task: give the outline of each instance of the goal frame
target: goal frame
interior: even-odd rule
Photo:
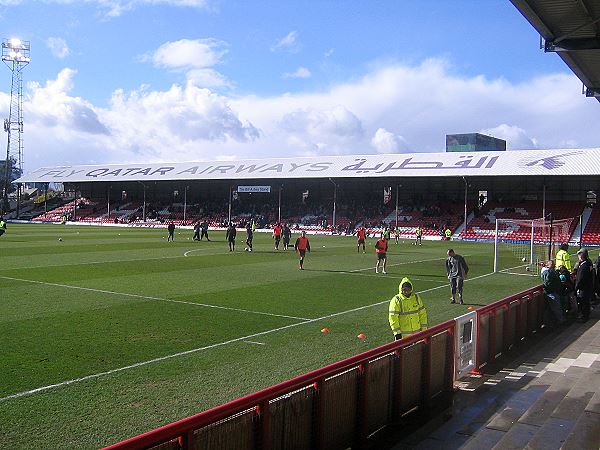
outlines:
[[[496,219],[495,223],[494,244],[494,273],[499,272],[499,244],[504,240],[499,237],[500,225],[506,223],[521,224],[519,225],[529,224],[531,231],[528,241],[521,240],[522,244],[528,243],[529,249],[529,253],[528,264],[535,264],[535,245],[547,245],[548,251],[548,260],[553,256],[551,255],[554,235],[553,230],[557,225],[569,224],[569,231],[573,221],[577,221],[581,222],[581,216],[576,216],[571,218],[546,220],[542,218],[534,219]],[[547,237],[549,239],[540,241],[535,234],[536,229],[542,229],[548,227],[549,232]],[[564,241],[566,242],[571,238],[570,234]]]

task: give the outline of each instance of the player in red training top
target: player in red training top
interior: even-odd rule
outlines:
[[[275,242],[275,250],[279,250],[279,247],[281,239],[282,229],[279,223],[277,223],[274,227],[273,231],[273,235]]]
[[[310,244],[305,231],[302,231],[300,236],[297,239],[294,246],[295,251],[299,254],[299,269],[304,270],[303,263],[304,265],[304,259],[306,251],[310,252]]]
[[[385,238],[383,233],[380,238],[375,245],[376,253],[378,258],[376,266],[376,273],[380,272],[379,271],[379,267],[382,266],[382,274],[386,274],[388,241]]]
[[[357,236],[357,252],[360,252],[360,246],[362,245],[363,249],[363,253],[365,253],[365,248],[366,230],[364,227],[360,227],[356,232]]]

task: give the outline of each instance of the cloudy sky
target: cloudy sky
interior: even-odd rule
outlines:
[[[0,0],[0,20],[5,38],[17,37],[30,42],[32,63],[24,70],[24,160],[26,172],[45,165],[240,159],[271,157],[444,151],[446,133],[482,132],[506,139],[510,149],[600,147],[600,135],[594,125],[600,120],[600,103],[581,95],[581,84],[556,55],[539,51],[539,36],[508,0],[293,0]],[[0,71],[0,111],[3,118],[8,116],[11,75],[7,67]]]

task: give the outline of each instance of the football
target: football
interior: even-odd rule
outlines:
[[[524,256],[522,259],[522,262],[526,262],[527,260],[526,256],[525,258]]]
[[[531,270],[529,266],[527,266],[526,269],[526,271],[530,272],[529,271]]]

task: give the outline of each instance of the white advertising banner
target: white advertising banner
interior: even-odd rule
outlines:
[[[21,177],[17,182],[49,182],[54,183],[112,181],[122,182],[135,181],[203,180],[241,180],[323,178],[417,177],[518,176],[530,175],[547,176],[569,176],[600,175],[600,148],[570,149],[453,153],[413,153],[283,158],[256,160],[208,161],[180,163],[137,163],[113,165],[94,165],[42,167]]]
[[[237,192],[240,193],[270,193],[271,191],[271,186],[238,186],[237,188]]]

